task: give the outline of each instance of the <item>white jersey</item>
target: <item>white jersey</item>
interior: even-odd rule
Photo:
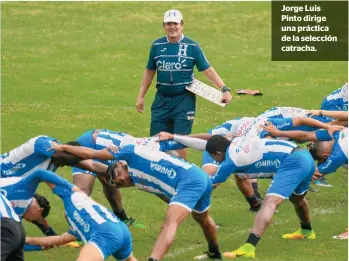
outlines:
[[[288,118],[303,117],[307,117],[308,114],[307,114],[305,109],[294,107],[275,107],[266,111],[257,117],[272,118]]]
[[[165,151],[181,149],[186,148],[182,145],[174,141],[164,141],[158,142],[158,137],[151,137],[137,138],[130,135],[124,133],[107,130],[103,130],[98,133],[96,140],[96,149],[100,150],[106,148],[111,145],[122,146],[132,145],[139,146],[146,146],[148,148],[166,152]]]
[[[31,139],[25,143],[7,153],[1,155],[0,164],[1,162],[1,178],[8,177],[24,177],[29,175],[38,169],[47,169],[53,171],[57,168],[51,164],[51,156],[56,152],[53,150],[48,150],[51,146],[51,142],[59,142],[55,139],[47,136],[40,135]]]
[[[348,83],[345,84],[345,85],[338,89],[334,91],[329,95],[325,98],[321,106],[322,111],[323,110],[342,111],[347,111],[348,109]]]
[[[11,204],[5,196],[1,193],[0,194],[0,218],[7,218],[12,219],[18,222],[20,222],[20,219],[13,209]]]
[[[233,139],[231,144],[227,150],[225,159],[221,164],[216,174],[211,178],[213,184],[222,183],[233,173],[244,178],[263,178],[272,177],[283,161],[297,146],[294,143],[287,141],[264,139],[255,140],[244,137],[238,137]]]

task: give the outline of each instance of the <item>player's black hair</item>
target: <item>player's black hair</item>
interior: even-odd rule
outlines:
[[[50,208],[50,203],[44,196],[37,194],[35,194],[34,197],[37,201],[40,207],[43,208],[42,216],[45,218],[49,215],[50,210],[51,206]]]
[[[79,157],[68,152],[62,151],[57,151],[59,152],[55,152],[53,156],[52,154],[53,163],[58,166],[73,166],[79,163],[79,162],[83,160]]]
[[[206,151],[210,153],[222,152],[226,152],[227,148],[230,146],[231,142],[231,141],[224,137],[219,135],[213,135],[207,142],[206,147]]]
[[[117,163],[115,163],[113,164],[108,166],[107,172],[106,173],[106,177],[107,181],[109,184],[113,184],[113,181],[115,177],[114,170],[117,166]]]
[[[81,146],[79,142],[77,141],[70,141],[65,143],[66,145],[75,146]]]
[[[319,160],[319,158],[317,152],[317,148],[316,143],[312,142],[309,142],[307,145],[307,147],[310,153],[314,160]]]
[[[62,152],[55,152],[55,154],[51,157],[54,159],[54,163],[57,165],[62,166],[72,166],[78,164],[78,163],[83,160],[79,157],[72,154],[68,152],[60,151]],[[64,144],[74,146],[80,146],[80,143],[76,141],[70,141]]]

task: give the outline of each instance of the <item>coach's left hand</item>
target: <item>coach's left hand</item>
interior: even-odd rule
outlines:
[[[221,100],[221,102],[226,103],[227,105],[231,102],[232,98],[232,96],[230,92],[228,91],[227,91],[223,93]]]

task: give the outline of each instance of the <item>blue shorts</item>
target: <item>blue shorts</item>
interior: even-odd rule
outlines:
[[[72,173],[73,175],[86,174],[91,175],[95,177],[97,177],[96,173],[89,171],[88,170],[77,167],[72,167]]]
[[[180,95],[174,96],[164,96],[157,92],[153,103],[151,109],[151,116],[150,137],[162,131],[178,134],[187,135],[191,133],[194,120],[195,116],[195,109],[196,99],[195,95],[189,92],[186,92]]]
[[[90,130],[81,135],[77,140],[77,141],[80,145],[81,146],[89,148],[96,149],[96,145],[94,140],[93,137],[93,132],[94,134],[95,130]],[[90,171],[77,167],[72,167],[72,171],[73,175],[83,174],[87,174],[91,175],[95,177],[97,176],[96,174]]]
[[[207,151],[204,151],[202,155],[202,167],[206,165],[210,165],[217,166],[217,168],[220,164],[213,159]]]
[[[284,198],[288,198],[293,194],[298,195],[302,195],[308,191],[315,169],[315,164],[313,159],[311,155],[308,150],[298,150],[288,155],[282,162],[280,166],[277,170],[272,182],[271,183],[267,192],[267,195],[275,195]]]
[[[129,257],[132,253],[132,238],[130,233],[126,225],[122,222],[117,223],[111,222],[105,222],[97,227],[95,231],[92,234],[88,242],[92,244],[98,248],[105,259],[112,254],[117,260],[123,260]]]
[[[203,170],[198,167],[193,167],[187,171],[187,175],[183,175],[183,178],[179,180],[176,189],[176,194],[170,201],[169,205],[176,204],[182,206],[190,211],[201,213],[205,212],[209,209],[211,201],[212,183],[210,178]]]

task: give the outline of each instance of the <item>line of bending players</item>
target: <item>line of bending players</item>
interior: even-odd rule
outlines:
[[[7,153],[1,155],[1,260],[23,260],[23,248],[29,251],[45,249],[55,246],[69,244],[74,247],[76,240],[85,242],[77,260],[103,260],[112,254],[117,260],[136,260],[132,253],[132,239],[127,226],[145,227],[126,215],[122,202],[120,188],[133,186],[157,196],[168,204],[165,220],[148,261],[161,260],[173,243],[177,229],[189,214],[198,222],[208,243],[208,250],[202,255],[198,255],[194,259],[221,259],[223,254],[227,258],[255,257],[255,249],[261,237],[268,226],[276,209],[286,198],[292,202],[300,222],[300,230],[281,236],[286,239],[316,239],[311,225],[310,210],[305,197],[312,179],[317,179],[334,172],[341,166],[346,166],[348,150],[347,113],[348,99],[347,84],[328,96],[323,102],[320,110],[307,110],[291,107],[275,107],[256,117],[242,117],[225,122],[205,133],[186,136],[160,133],[155,137],[137,138],[125,133],[102,129],[89,130],[73,142],[62,144],[56,139],[46,136],[37,136]],[[245,243],[236,250],[222,254],[218,246],[217,227],[209,212],[212,190],[227,179],[232,174],[250,206],[250,210],[257,212],[252,229]],[[65,216],[70,228],[68,232],[58,236],[46,219],[51,206],[46,198],[35,193],[40,182],[45,182],[64,203]],[[187,147],[203,151],[202,169],[180,158],[174,157],[165,152],[182,149]],[[101,182],[105,196],[110,204],[112,211],[89,198],[96,178]],[[23,218],[43,230],[45,237],[26,237],[21,222]],[[62,166],[73,166],[73,184],[53,173],[55,169]],[[258,193],[257,178],[273,178],[264,200]],[[309,142],[308,149],[303,149],[295,143]],[[315,167],[314,159],[319,163]]]

